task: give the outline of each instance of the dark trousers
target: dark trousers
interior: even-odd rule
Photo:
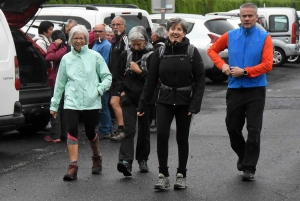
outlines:
[[[243,165],[245,168],[249,168],[255,171],[257,163],[259,158],[260,150],[260,134],[262,127],[263,113],[264,109],[266,92],[265,87],[257,87],[255,88],[231,89],[227,90],[226,100],[227,108],[227,115],[225,120],[230,139],[232,149],[235,151],[239,158],[243,159]],[[243,136],[242,132],[245,122],[246,120],[246,127],[248,132],[248,136],[246,142]]]
[[[64,93],[63,93],[59,106],[57,113],[57,115],[55,119],[51,114],[50,120],[51,124],[51,137],[54,139],[62,139],[66,140],[67,138],[67,134],[65,118],[63,109],[64,103]]]
[[[168,147],[170,133],[170,129],[172,121],[175,115],[176,125],[176,139],[178,147],[178,159],[179,157],[178,173],[182,173],[185,177],[186,173],[186,169],[189,152],[189,132],[191,120],[192,115],[188,115],[188,111],[189,105],[170,105],[162,104],[158,103],[156,107],[157,108],[156,112],[157,116],[157,152],[159,163],[159,172],[165,176],[169,176],[168,167],[168,151],[169,145]]]
[[[83,111],[68,109],[64,109],[64,113],[66,118],[68,135],[70,135],[75,138],[77,139],[78,137],[78,127],[80,119],[83,121],[86,134],[86,135],[90,142],[91,141],[94,139],[96,134],[95,129],[99,112],[99,109],[89,110],[81,110]]]
[[[148,160],[150,152],[150,133],[149,126],[150,128],[149,117],[149,109],[147,108],[144,115],[140,117],[137,116],[137,102],[132,100],[127,94],[121,98],[122,104],[122,110],[125,128],[125,133],[126,137],[122,140],[119,153],[119,160],[127,160],[132,164],[134,157],[134,139],[136,131],[136,124],[138,120],[138,133],[136,149],[136,160],[140,161],[141,160]]]

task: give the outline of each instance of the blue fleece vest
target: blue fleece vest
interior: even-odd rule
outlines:
[[[230,66],[236,66],[242,68],[250,67],[258,65],[262,60],[262,53],[264,46],[265,41],[268,34],[256,28],[256,26],[251,27],[253,28],[247,29],[243,27],[228,32],[228,62]],[[242,76],[237,78],[234,78],[231,76],[228,77],[228,88],[242,88],[261,87],[267,85],[266,74],[262,74],[262,75],[252,78],[246,76]]]

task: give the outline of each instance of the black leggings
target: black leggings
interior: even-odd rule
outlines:
[[[93,141],[96,135],[95,130],[95,128],[97,121],[99,110],[100,109],[88,110],[83,110],[81,111],[77,110],[65,109],[64,112],[67,125],[68,137],[70,139],[69,135],[74,138],[78,139],[78,127],[80,118],[81,116],[84,124],[86,135],[89,140],[89,141]]]
[[[169,176],[168,167],[168,148],[169,148],[168,144],[170,133],[170,129],[172,121],[175,115],[176,123],[176,138],[178,146],[178,159],[179,157],[178,173],[182,173],[185,178],[186,174],[186,168],[189,152],[189,142],[188,140],[189,136],[189,132],[191,120],[192,115],[188,115],[188,111],[189,105],[173,105],[159,104],[158,102],[156,111],[157,117],[157,151],[159,163],[159,172],[165,176]]]

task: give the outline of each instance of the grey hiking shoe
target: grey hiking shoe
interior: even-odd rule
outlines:
[[[110,141],[114,142],[118,142],[122,141],[125,137],[125,133],[123,131],[119,130],[115,135],[110,138]]]
[[[187,188],[186,183],[186,177],[185,179],[181,173],[177,173],[176,178],[176,184],[174,184],[174,190],[179,190]]]
[[[157,184],[154,185],[154,189],[162,190],[166,190],[166,188],[170,187],[169,181],[169,177],[165,177],[163,174],[159,173],[159,178]]]
[[[244,172],[242,176],[242,181],[253,181],[254,179],[255,172],[251,170],[246,169],[245,171],[244,169]]]

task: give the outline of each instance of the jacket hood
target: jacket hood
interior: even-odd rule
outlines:
[[[12,26],[19,28],[23,27],[29,20],[31,20],[38,10],[40,8],[41,4],[45,3],[47,0],[0,0],[0,8],[3,12],[7,20],[9,25]]]

